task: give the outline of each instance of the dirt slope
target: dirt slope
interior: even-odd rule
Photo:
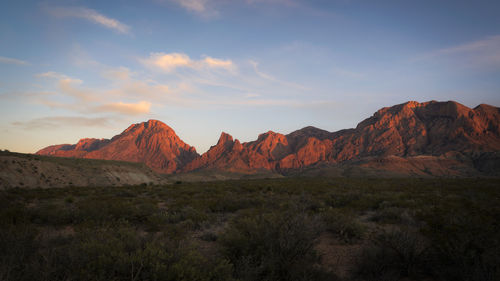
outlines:
[[[117,161],[51,157],[27,154],[4,152],[0,152],[0,189],[17,187],[26,188],[44,188],[78,186],[116,186],[150,184],[163,184],[168,182],[164,175],[159,175],[143,164]]]

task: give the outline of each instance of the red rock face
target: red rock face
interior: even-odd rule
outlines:
[[[280,172],[303,168],[320,163],[339,163],[373,157],[381,158],[390,156],[407,157],[422,155],[443,155],[449,152],[500,152],[500,109],[489,105],[480,105],[472,109],[455,102],[430,102],[420,103],[411,101],[406,103],[380,109],[372,116],[359,123],[356,128],[331,133],[314,127],[307,127],[285,135],[270,131],[258,136],[256,141],[241,143],[228,134],[222,133],[217,144],[199,157],[194,148],[184,143],[171,128],[159,121],[153,120],[143,123],[132,125],[121,134],[114,137],[110,140],[82,139],[75,145],[63,145],[51,146],[40,150],[37,154],[73,157],[93,158],[142,162],[157,171],[165,173],[184,172],[207,169],[250,173],[261,170],[268,170]]]
[[[481,105],[473,109],[468,108],[456,102],[432,102],[420,103],[411,101],[403,104],[381,109],[372,116],[363,121],[355,128],[332,133],[312,127],[307,127],[287,135],[271,132],[260,135],[256,141],[240,144],[234,150],[232,145],[220,146],[216,145],[198,159],[186,166],[186,171],[208,168],[213,169],[252,170],[262,169],[280,171],[303,168],[318,163],[337,163],[369,157],[383,157],[392,156],[409,157],[419,155],[442,155],[451,151],[465,152],[480,151],[500,151],[500,108],[487,105]]]
[[[175,133],[172,129],[160,121],[154,120],[150,120],[146,122],[132,125],[123,132],[110,140],[104,139],[82,139],[75,145],[67,145],[51,146],[38,151],[37,154],[70,157],[101,159],[112,160],[119,160],[135,162],[142,162],[156,171],[164,173],[171,173],[182,168],[186,164],[190,162],[198,156],[194,148],[184,143]]]

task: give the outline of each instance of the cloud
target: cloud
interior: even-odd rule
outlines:
[[[79,18],[87,20],[93,23],[98,24],[105,27],[113,30],[119,33],[123,33],[124,34],[129,33],[130,27],[123,23],[115,19],[106,16],[101,14],[94,10],[88,8],[80,7],[50,7],[49,12],[53,15],[59,17]]]
[[[171,72],[178,68],[185,68],[201,70],[202,69],[213,69],[220,68],[228,70],[235,70],[235,66],[231,60],[225,60],[211,57],[207,56],[203,59],[199,60],[192,60],[188,55],[181,53],[166,53],[161,52],[157,53],[151,53],[149,58],[139,60],[144,64],[144,65],[164,70],[164,71]]]
[[[204,18],[213,18],[218,16],[222,6],[226,6],[232,4],[241,4],[250,6],[265,5],[273,5],[289,7],[300,7],[299,3],[295,0],[233,0],[229,1],[213,0],[156,0],[162,2],[168,2],[173,3],[183,8],[189,12],[196,14]]]
[[[215,58],[210,57],[206,57],[203,61],[207,66],[211,67],[220,68],[232,68],[233,66],[233,64],[231,60],[223,60]]]
[[[94,107],[94,111],[99,112],[115,112],[127,115],[138,115],[143,114],[150,113],[151,103],[146,101],[141,101],[137,103],[125,103],[121,102],[102,105],[95,108]]]
[[[0,94],[0,99],[5,100],[10,100],[25,99],[23,98],[30,99],[36,99],[42,97],[46,97],[57,94],[56,92],[44,91],[16,91],[14,92],[9,92]]]
[[[171,1],[176,3],[189,11],[200,13],[207,11],[207,0],[171,0]]]
[[[103,76],[111,80],[127,81],[128,80],[131,78],[131,73],[129,69],[125,67],[121,67],[117,68],[109,69],[105,71],[104,70]]]
[[[158,93],[163,94],[167,92],[169,88],[164,85],[151,85],[147,83],[139,81],[131,81],[123,77],[124,73],[128,73],[128,69],[117,68],[116,71],[123,72],[115,78],[120,82],[117,87],[109,90],[87,89],[82,87],[83,81],[79,79],[72,78],[63,74],[50,71],[38,74],[35,76],[53,79],[55,78],[59,96],[54,95],[48,96],[38,96],[36,101],[51,108],[57,108],[86,113],[114,113],[126,115],[137,115],[150,113],[151,103],[147,101],[141,101],[134,103],[120,101],[116,102],[108,101],[114,99],[130,99],[130,97],[154,95]],[[70,102],[60,102],[67,97],[71,97],[75,99]]]
[[[208,56],[202,56],[198,59],[194,59],[183,53],[163,53],[159,52],[150,54],[147,58],[139,59],[147,68],[143,70],[132,71],[126,67],[113,67],[98,63],[92,67],[93,71],[109,80],[104,86],[88,88],[82,80],[52,71],[36,74],[40,78],[53,79],[56,94],[46,95],[40,95],[30,100],[54,109],[62,109],[73,113],[94,114],[111,114],[111,116],[127,116],[151,114],[153,109],[158,109],[166,107],[201,108],[211,107],[217,108],[252,107],[297,107],[310,105],[323,104],[323,101],[310,100],[308,93],[309,89],[296,83],[281,80],[270,74],[260,71],[258,62],[250,61],[237,66],[231,59],[225,59]],[[162,72],[147,71],[153,69],[158,69]]]
[[[61,79],[68,78],[68,76],[64,75],[63,74],[52,71],[46,71],[48,72],[38,73],[40,74],[35,74],[35,77],[40,78],[48,78]]]
[[[91,91],[80,88],[78,88],[83,82],[82,80],[70,77],[66,75],[51,71],[42,73],[36,74],[35,77],[40,78],[46,78],[53,79],[57,80],[58,87],[62,92],[66,94],[74,97],[81,101],[87,101],[96,100],[97,98]]]
[[[162,69],[166,71],[172,71],[177,68],[182,67],[190,67],[194,64],[187,55],[179,53],[168,53],[170,54],[162,53],[151,53],[149,58],[141,61],[146,65],[153,66]]]
[[[246,0],[244,1],[248,4],[276,4],[288,6],[293,7],[298,6],[298,4],[296,1],[292,0]]]
[[[218,16],[219,12],[215,9],[216,3],[212,0],[158,0],[161,2],[168,2],[173,3],[183,8],[189,12],[196,14],[204,18],[213,18]]]
[[[91,118],[87,117],[69,116],[56,116],[54,117],[46,117],[38,118],[23,122],[19,121],[13,122],[12,125],[22,127],[29,130],[38,129],[42,129],[58,127],[66,126],[101,127],[110,127],[110,122],[109,118],[103,117]]]
[[[29,63],[25,61],[17,59],[5,57],[0,56],[0,63],[8,64],[25,65],[29,65]]]
[[[442,54],[448,54],[468,52],[474,52],[493,51],[496,53],[500,53],[500,35],[495,35],[497,36],[492,36],[479,40],[447,48],[442,49],[437,51],[437,53]]]
[[[271,75],[260,71],[258,67],[259,63],[255,61],[251,60],[249,60],[250,65],[252,66],[254,71],[260,78],[280,84],[288,87],[297,89],[303,91],[310,91],[311,89],[299,84],[292,82],[285,81],[278,79]]]
[[[455,62],[461,62],[468,67],[472,66],[495,67],[500,66],[500,35],[496,35],[477,40],[441,49],[425,54],[411,60],[412,62],[440,58],[451,58]]]

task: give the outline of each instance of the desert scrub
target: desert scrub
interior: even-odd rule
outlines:
[[[241,180],[142,187],[138,186],[0,190],[0,280],[129,280],[135,277],[139,280],[295,280],[336,280],[324,271],[331,267],[320,260],[309,245],[317,243],[315,237],[319,231],[330,231],[362,245],[366,252],[358,262],[364,264],[354,277],[358,280],[406,279],[413,280],[498,280],[500,217],[500,179],[357,179],[285,178],[283,179]],[[413,245],[387,231],[385,239],[374,238],[379,228],[391,229],[411,226],[412,233],[427,243],[428,251],[403,251],[401,245]],[[358,241],[356,214],[373,214],[382,213],[377,223],[384,224],[373,228]],[[402,215],[407,211],[415,223],[407,224]],[[360,224],[369,228],[375,224],[362,220]]]
[[[317,219],[299,211],[292,210],[287,212],[269,213],[251,217],[247,216],[236,218],[225,232],[219,238],[222,248],[223,255],[233,264],[235,269],[234,273],[235,277],[241,280],[324,280],[334,277],[316,267],[319,258],[313,248],[315,240],[320,232],[319,223]]]
[[[261,201],[256,198],[251,198],[243,197],[237,194],[228,194],[228,195],[216,198],[210,200],[208,208],[209,208],[211,212],[232,213],[237,211],[241,209],[245,209],[247,208],[260,206],[262,204]]]
[[[331,208],[325,212],[321,214],[324,224],[324,228],[346,243],[352,243],[361,239],[365,236],[366,229],[354,216],[341,211],[337,209],[331,209]]]
[[[32,278],[31,280],[36,280],[37,275],[32,272],[26,272],[27,264],[35,254],[37,249],[37,245],[35,238],[38,233],[35,227],[24,225],[10,225],[8,226],[3,226],[0,230],[0,280],[28,280]]]
[[[57,226],[70,224],[76,221],[76,214],[74,209],[71,205],[59,203],[46,202],[42,202],[37,205],[33,208],[28,210],[30,217],[31,222],[41,225],[50,225]]]
[[[68,238],[53,237],[43,243],[37,239],[37,231],[32,228],[18,227],[0,230],[0,280],[142,280],[233,280],[232,273],[232,265],[226,260],[215,257],[208,258],[202,255],[189,242],[181,240],[176,241],[164,236],[138,235],[136,230],[125,222],[119,225],[95,229],[89,228],[83,230]],[[43,244],[51,245],[45,248]]]
[[[400,224],[409,225],[415,222],[410,214],[409,215],[410,210],[396,207],[384,207],[376,210],[374,214],[370,218],[370,220],[378,223],[391,224]]]
[[[429,246],[425,239],[417,232],[412,230],[407,229],[397,230],[382,233],[376,236],[369,245],[364,248],[361,255],[358,259],[353,272],[354,279],[358,279],[370,281],[382,280],[386,281],[397,280],[404,278],[410,278],[410,280],[418,280],[425,276],[429,275],[430,260],[429,255]]]
[[[500,230],[500,213],[496,212],[480,212],[464,208],[460,210],[446,209],[434,209],[431,213],[427,214],[427,226],[424,230],[425,235],[432,241],[432,245],[434,265],[433,270],[435,276],[445,280],[456,280],[487,281],[500,280],[500,269],[498,265],[500,264],[500,240],[499,236]]]
[[[227,261],[215,259],[209,260],[201,255],[188,244],[172,241],[167,238],[153,239],[149,237],[142,238],[137,236],[134,229],[126,228],[121,228],[117,230],[103,229],[98,231],[99,235],[92,237],[85,234],[75,248],[78,253],[75,262],[80,265],[80,271],[78,275],[83,280],[199,280],[231,280],[232,267]]]

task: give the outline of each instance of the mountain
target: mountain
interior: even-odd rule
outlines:
[[[453,101],[443,102],[432,101],[421,103],[412,101],[380,109],[371,116],[358,124],[355,128],[332,132],[312,127],[306,127],[286,135],[270,131],[259,135],[257,140],[243,143],[226,133],[222,133],[217,143],[201,156],[197,154],[194,148],[184,143],[171,128],[159,121],[153,120],[131,126],[121,134],[109,139],[83,139],[74,145],[57,145],[42,149],[37,154],[72,157],[120,160],[142,162],[156,171],[167,173],[210,171],[224,171],[234,173],[252,174],[269,171],[284,174],[293,174],[304,170],[313,175],[312,169],[326,169],[334,174],[360,174],[383,170],[392,175],[398,174],[405,175],[474,176],[479,173],[500,174],[500,108],[483,104],[472,109]]]
[[[111,160],[118,160],[144,163],[155,171],[165,173],[172,173],[179,169],[199,156],[194,147],[188,145],[181,140],[169,126],[157,120],[149,120],[149,121],[137,124],[133,124],[120,134],[110,139],[81,139],[76,145],[60,145],[50,146],[39,151],[35,154],[43,155]]]
[[[385,163],[400,163],[408,169],[408,166],[437,166],[436,161],[444,161],[431,157],[422,163],[422,159],[413,157],[424,155],[436,157],[446,155],[453,158],[453,152],[463,153],[494,152],[500,151],[500,109],[489,105],[480,105],[473,109],[452,101],[446,102],[433,101],[422,103],[411,101],[406,103],[380,109],[372,116],[359,123],[356,128],[331,133],[314,127],[307,127],[285,135],[270,131],[260,135],[255,142],[241,143],[223,132],[217,145],[185,167],[184,172],[202,169],[224,169],[234,171],[274,170],[282,173],[323,163],[335,164],[353,162],[375,158],[385,158],[392,156],[404,158],[404,162],[393,158]],[[372,166],[382,166],[376,160]],[[365,160],[363,165],[371,166]],[[449,165],[457,165],[452,161]],[[450,171],[440,171],[445,174]]]

